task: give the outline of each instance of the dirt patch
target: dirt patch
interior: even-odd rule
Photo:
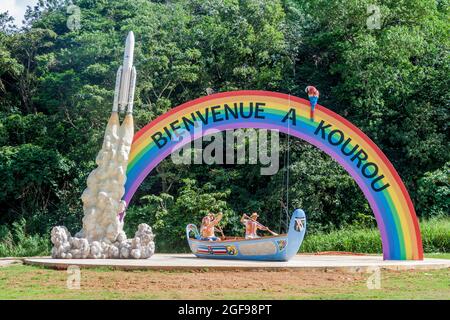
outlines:
[[[306,253],[301,253],[298,255],[330,255],[337,256],[335,255],[346,256],[364,256],[369,254],[363,253],[346,252],[342,251],[320,251],[322,252]]]
[[[7,268],[0,268],[0,297],[11,299],[163,299],[308,299],[312,298],[343,299],[368,298],[381,299],[402,297],[407,299],[418,298],[436,298],[449,297],[448,282],[449,270],[439,270],[426,272],[414,271],[402,272],[382,271],[382,290],[369,290],[366,282],[371,274],[336,271],[313,271],[297,270],[275,271],[148,271],[131,271],[100,269],[81,269],[80,290],[71,290],[67,288],[68,273],[64,270],[54,270],[28,266],[18,266]]]
[[[276,298],[283,298],[287,293],[301,297],[309,289],[315,289],[323,287],[336,288],[364,281],[367,276],[362,274],[352,274],[335,271],[328,272],[286,271],[203,271],[192,272],[178,271],[115,271],[88,269],[81,269],[80,293],[85,292],[95,296],[102,296],[106,292],[114,293],[119,297],[126,298],[143,297],[168,299],[172,298],[191,299],[220,298],[224,295],[239,298],[254,294],[259,297]],[[5,279],[7,288],[20,290],[39,287],[43,298],[52,298],[55,290],[66,290],[67,272],[32,267],[32,272],[25,272]]]
[[[162,298],[169,298],[175,295],[179,298],[200,299],[207,297],[219,297],[223,294],[239,296],[255,293],[259,295],[266,293],[268,297],[276,298],[287,293],[301,297],[309,289],[314,289],[323,287],[332,288],[339,288],[343,286],[365,281],[366,275],[337,272],[320,272],[292,271],[273,272],[261,271],[248,271],[226,272],[215,271],[211,272],[134,272],[118,271],[105,273],[101,275],[91,270],[82,270],[82,279],[81,286],[95,291],[112,290],[119,292],[124,296],[132,296],[143,293],[156,294]]]

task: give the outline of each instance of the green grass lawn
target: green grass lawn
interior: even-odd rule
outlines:
[[[425,258],[429,258],[444,259],[450,259],[450,253],[426,253],[424,254]]]
[[[56,270],[24,265],[15,265],[0,268],[0,299],[445,299],[450,300],[450,269],[426,271],[381,271],[380,289],[368,289],[367,282],[370,274],[357,273],[310,271],[235,271],[188,272],[184,271],[122,271],[103,268],[81,270],[80,289],[67,289],[68,272],[64,270]],[[435,256],[443,259],[443,254]]]

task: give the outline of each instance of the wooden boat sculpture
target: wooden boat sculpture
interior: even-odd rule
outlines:
[[[200,240],[200,235],[197,228],[194,224],[187,225],[186,230],[187,239],[192,253],[201,258],[229,259],[244,260],[277,261],[287,261],[297,253],[300,247],[304,237],[306,229],[306,216],[303,210],[297,208],[293,213],[290,222],[288,233],[275,236],[270,236],[253,239],[247,239],[240,237],[226,237],[219,241],[212,241]],[[192,231],[194,238],[189,237]]]

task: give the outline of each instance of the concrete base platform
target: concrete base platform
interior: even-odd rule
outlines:
[[[20,259],[16,258],[0,258],[0,267],[4,267],[9,266],[16,264],[22,264],[22,261]]]
[[[235,270],[270,270],[275,271],[280,270],[320,270],[324,271],[333,270],[338,270],[350,272],[365,272],[372,271],[376,268],[388,270],[426,270],[450,268],[450,260],[442,259],[432,259],[428,258],[422,261],[384,261],[381,256],[375,255],[306,255],[302,254],[296,256],[288,262],[272,262],[256,261],[205,259],[198,258],[191,254],[156,254],[149,259],[142,260],[108,259],[63,259],[41,258],[24,258],[23,263],[30,265],[35,265],[44,266],[57,269],[65,269],[69,266],[78,266],[82,268],[103,267],[126,270]]]

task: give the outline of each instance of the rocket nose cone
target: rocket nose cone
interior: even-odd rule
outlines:
[[[129,45],[131,46],[129,47],[134,47],[135,38],[134,35],[133,31],[130,31],[128,34],[126,41],[126,44]]]
[[[133,32],[129,32],[128,36],[127,36],[124,54],[124,65],[127,69],[128,68],[133,64],[134,56],[134,49],[135,43],[134,34]]]

